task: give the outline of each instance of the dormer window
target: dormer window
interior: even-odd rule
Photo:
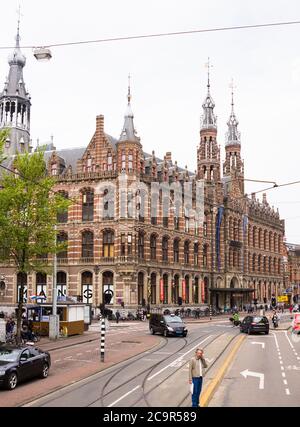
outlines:
[[[122,151],[122,162],[121,167],[122,171],[125,171],[126,169],[126,156],[125,151]]]
[[[88,157],[90,158],[87,158],[87,172],[91,172],[92,162],[92,158]]]

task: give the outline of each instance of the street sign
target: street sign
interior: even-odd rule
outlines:
[[[286,302],[288,302],[288,296],[286,295],[281,295],[283,296],[278,296],[278,298],[277,298],[279,303]]]

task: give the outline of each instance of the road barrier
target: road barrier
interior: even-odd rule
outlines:
[[[101,320],[100,318],[101,326],[101,333],[100,348],[100,352],[101,362],[104,362],[105,352],[105,331],[106,333],[105,319],[103,316]]]

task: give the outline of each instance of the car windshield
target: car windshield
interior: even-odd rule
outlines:
[[[13,362],[17,361],[20,352],[16,349],[0,349],[0,362]]]
[[[182,319],[178,316],[165,316],[164,318],[167,323],[182,323]]]

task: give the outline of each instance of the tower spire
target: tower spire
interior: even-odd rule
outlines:
[[[128,78],[128,86],[127,99],[128,103],[126,111],[124,117],[124,123],[122,131],[120,137],[119,141],[138,141],[139,139],[136,135],[136,130],[135,130],[133,121],[134,115],[132,111],[131,104],[131,77],[129,73]]]
[[[232,79],[230,84],[229,86],[231,89],[231,113],[229,119],[227,123],[228,127],[228,130],[226,134],[226,145],[231,145],[240,144],[240,133],[237,128],[239,122],[238,121],[235,115],[234,108],[234,88],[236,88],[236,86],[234,86],[233,79]]]
[[[10,128],[10,142],[5,148],[7,155],[13,155],[19,152],[30,151],[30,111],[31,103],[29,94],[26,90],[23,75],[23,69],[26,63],[26,59],[20,48],[20,24],[21,10],[19,5],[18,13],[17,30],[15,48],[8,58],[9,68],[9,73],[2,92],[0,92],[0,128]]]
[[[207,95],[202,106],[203,108],[203,114],[201,118],[201,129],[206,129],[211,128],[216,129],[217,127],[217,119],[213,112],[215,105],[210,93],[210,70],[212,66],[210,62],[210,58],[208,58],[208,62],[204,65],[206,66],[208,70],[207,89]]]

